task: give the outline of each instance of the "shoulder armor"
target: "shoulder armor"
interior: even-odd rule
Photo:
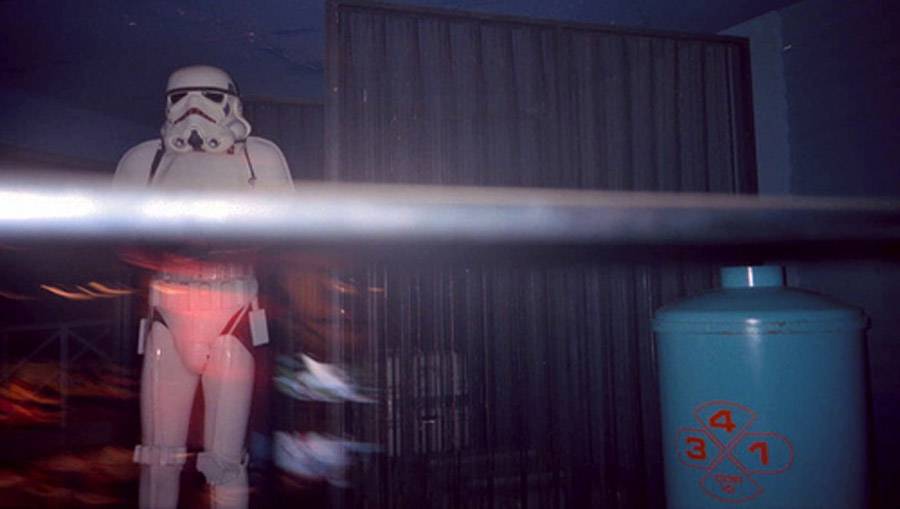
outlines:
[[[119,160],[113,180],[114,185],[127,185],[146,186],[151,167],[158,151],[161,146],[160,140],[150,140],[139,144],[128,150]]]
[[[291,174],[283,154],[279,147],[273,141],[253,136],[249,136],[246,141],[246,147],[259,183],[269,187],[293,187]]]

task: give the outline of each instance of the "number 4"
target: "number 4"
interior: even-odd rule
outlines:
[[[732,419],[732,414],[730,410],[720,410],[712,415],[709,420],[710,427],[723,429],[730,434],[736,427]]]

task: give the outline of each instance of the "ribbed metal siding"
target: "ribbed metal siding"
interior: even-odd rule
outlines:
[[[336,353],[380,389],[381,401],[376,408],[345,406],[333,418],[343,432],[384,445],[387,450],[355,473],[362,489],[345,493],[344,500],[353,505],[454,507],[476,505],[641,507],[662,504],[661,459],[655,361],[649,320],[656,307],[713,284],[709,267],[672,262],[655,266],[570,265],[562,261],[557,266],[527,267],[504,263],[409,267],[371,267],[355,276],[357,287],[377,289],[337,303],[355,317],[335,330]],[[327,176],[335,180],[612,189],[754,192],[755,182],[745,44],[735,39],[668,36],[591,27],[374,6],[360,2],[334,2],[328,20]],[[365,341],[341,342],[350,337],[365,337]]]

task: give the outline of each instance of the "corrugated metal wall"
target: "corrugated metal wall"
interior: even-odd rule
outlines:
[[[594,264],[529,267],[498,263],[405,267],[379,266],[340,276],[354,287],[334,304],[347,317],[334,327],[332,354],[352,366],[361,380],[380,389],[379,405],[345,405],[332,414],[342,433],[380,444],[386,449],[355,472],[361,489],[344,492],[342,500],[352,505],[383,506],[660,506],[663,497],[657,384],[650,318],[656,307],[713,284],[712,267],[661,262],[659,266]],[[335,180],[608,189],[755,192],[755,178],[746,45],[737,39],[676,36],[422,10],[407,11],[360,2],[332,2],[329,17],[329,94],[326,106],[327,177]]]

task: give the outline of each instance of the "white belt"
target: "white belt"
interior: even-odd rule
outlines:
[[[197,264],[194,266],[179,267],[176,271],[168,271],[164,270],[157,274],[156,279],[174,283],[189,284],[201,282],[222,282],[254,278],[253,268],[247,265],[235,264]]]
[[[150,284],[150,306],[166,309],[175,308],[186,309],[224,309],[237,308],[256,299],[258,291],[258,281],[253,277],[223,280],[186,280],[182,278],[175,280],[158,277]]]

